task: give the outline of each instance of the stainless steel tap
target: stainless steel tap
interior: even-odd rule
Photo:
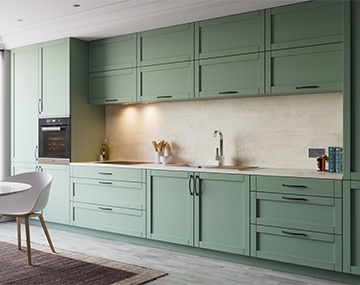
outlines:
[[[216,153],[215,160],[217,161],[217,165],[220,166],[222,166],[224,162],[223,147],[223,135],[221,131],[217,130],[215,130],[213,134],[213,137],[216,137],[218,133],[219,135],[220,140],[220,144],[219,148],[216,148]]]

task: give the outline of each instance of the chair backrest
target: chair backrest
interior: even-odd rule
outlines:
[[[19,182],[26,183],[31,185],[30,189],[25,191],[10,195],[1,196],[1,200],[7,200],[11,205],[6,206],[2,202],[3,206],[0,209],[0,213],[7,214],[11,211],[14,213],[23,213],[23,214],[35,212],[43,210],[46,206],[48,201],[49,195],[52,179],[52,175],[48,173],[44,172],[27,172],[5,178],[3,181]]]

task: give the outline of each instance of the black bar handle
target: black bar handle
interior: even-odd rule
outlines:
[[[100,175],[111,175],[114,173],[106,172],[99,172]]]
[[[220,90],[219,95],[230,94],[236,94],[239,92],[237,91],[221,91]]]
[[[172,96],[170,95],[163,95],[161,96],[157,96],[157,99],[163,99],[172,98]]]
[[[283,234],[297,236],[302,236],[307,237],[307,234],[303,233],[297,233],[285,231],[282,231]]]
[[[282,184],[283,187],[287,187],[298,188],[309,188],[307,186],[303,185],[298,185],[286,184]]]
[[[97,207],[101,210],[110,211],[112,211],[112,208],[102,207]]]
[[[116,102],[119,100],[117,99],[105,99],[105,102]]]
[[[301,198],[291,197],[287,197],[283,196],[282,199],[286,200],[301,201],[307,201],[307,199],[305,198]]]
[[[192,188],[193,188],[191,184],[194,184],[194,179],[193,175],[191,174],[189,178],[188,185],[190,195],[193,196],[194,192],[192,192]],[[192,181],[193,183],[191,183]]]
[[[200,191],[201,187],[200,183],[201,183],[199,175],[196,175],[194,186],[195,186],[195,191],[195,195],[198,196],[200,195]],[[197,188],[196,186],[197,184],[198,186]]]
[[[104,181],[99,181],[99,184],[108,185],[112,185],[113,183],[112,182]]]
[[[320,87],[315,85],[314,85],[311,85],[307,86],[298,86],[295,88],[299,90],[300,89],[315,89]]]

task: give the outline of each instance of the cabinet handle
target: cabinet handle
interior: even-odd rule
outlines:
[[[188,185],[189,192],[192,197],[194,193],[192,192],[192,188],[193,188],[191,184],[194,184],[194,179],[193,175],[191,174],[189,178]],[[193,183],[191,183],[192,181]]]
[[[196,175],[194,185],[195,191],[195,195],[198,196],[200,195],[201,183],[200,185],[201,181],[199,175]],[[197,186],[198,184],[198,188]]]
[[[38,114],[41,114],[42,110],[41,105],[42,105],[42,101],[39,97],[38,104]]]
[[[163,95],[161,96],[157,96],[157,99],[163,99],[172,98],[172,96],[168,95]]]
[[[35,160],[38,161],[38,146],[36,146],[34,152]]]
[[[112,182],[104,181],[99,181],[99,184],[108,185],[112,185],[113,183]]]
[[[112,211],[112,208],[102,207],[97,207],[101,210],[108,211]]]
[[[313,85],[314,86],[310,85],[308,86],[297,86],[296,89],[312,89],[319,88],[319,86]]]
[[[303,233],[297,233],[285,231],[282,231],[283,234],[297,236],[302,236],[307,237],[307,234]]]
[[[307,186],[303,185],[296,185],[286,184],[282,184],[283,187],[287,187],[298,188],[309,188]]]
[[[219,95],[230,94],[236,94],[239,92],[237,91],[221,91],[220,90]]]
[[[288,200],[299,201],[307,201],[307,199],[305,198],[301,198],[291,197],[287,197],[283,196],[282,199]]]
[[[101,175],[112,175],[112,173],[108,172],[97,172]]]
[[[116,102],[119,100],[117,99],[105,99],[105,102]]]

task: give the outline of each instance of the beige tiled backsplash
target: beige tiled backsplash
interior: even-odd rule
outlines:
[[[114,105],[106,107],[106,134],[110,147],[110,159],[143,160],[154,161],[154,151],[151,141],[164,139],[170,143],[175,163],[194,163],[215,164],[215,150],[219,143],[219,137],[214,138],[213,133],[215,129],[222,130],[224,137],[224,146],[225,164],[248,165],[265,167],[315,169],[316,165],[315,159],[307,158],[308,147],[321,147],[326,148],[331,145],[341,146],[343,141],[343,106],[341,93],[318,94],[229,99],[162,103],[123,106]]]

